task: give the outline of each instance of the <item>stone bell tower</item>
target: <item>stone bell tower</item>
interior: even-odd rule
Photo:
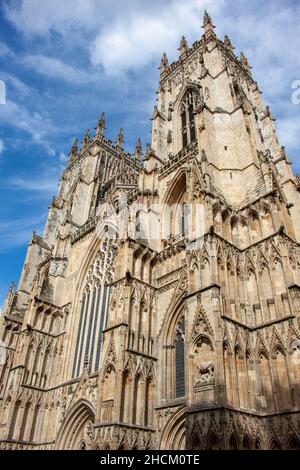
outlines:
[[[283,418],[284,411],[299,410],[299,303],[299,208],[299,180],[293,176],[291,165],[284,148],[280,146],[269,107],[264,108],[258,84],[253,80],[250,64],[242,52],[237,59],[232,43],[226,35],[223,42],[216,37],[211,17],[205,12],[202,38],[189,48],[185,37],[181,39],[179,61],[169,65],[166,54],[162,56],[158,102],[154,112],[152,142],[154,152],[163,162],[158,180],[173,193],[180,194],[174,183],[179,171],[186,170],[181,182],[186,192],[185,202],[202,203],[205,207],[205,233],[200,250],[185,249],[186,283],[181,279],[181,288],[184,292],[181,312],[176,321],[172,317],[174,333],[169,338],[163,328],[158,334],[158,343],[164,352],[160,357],[166,369],[161,397],[162,417],[166,409],[174,411],[173,425],[176,429],[176,448],[184,442],[189,449],[246,448],[277,448],[289,446],[288,440],[299,447],[299,414]],[[297,437],[276,436],[279,428],[289,430],[291,422],[298,427]],[[178,383],[179,370],[171,379],[172,363],[184,364],[184,374]],[[168,408],[170,396],[178,399],[183,394],[182,407]],[[166,295],[158,291],[159,312],[167,304]],[[175,311],[176,288],[171,303]],[[165,426],[171,436],[171,425]],[[163,324],[167,328],[166,315]]]
[[[4,364],[0,365],[0,447],[18,449],[265,449],[300,448],[300,181],[294,175],[285,149],[279,143],[270,108],[264,106],[248,61],[242,53],[238,59],[229,38],[218,39],[212,19],[205,11],[202,37],[190,47],[183,36],[180,42],[178,60],[169,65],[166,53],[162,56],[157,101],[152,117],[152,143],[148,144],[144,155],[139,138],[133,156],[123,150],[124,135],[121,128],[115,144],[105,137],[105,115],[101,115],[93,136],[87,130],[80,149],[75,141],[57,195],[52,202],[43,236],[33,235],[18,288],[11,288],[5,304],[0,336],[7,352]],[[120,226],[110,217],[111,212],[117,215]]]

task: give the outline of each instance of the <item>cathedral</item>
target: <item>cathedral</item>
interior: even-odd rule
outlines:
[[[81,146],[75,140],[56,195],[52,200],[43,236],[32,234],[18,287],[10,287],[4,306],[0,326],[1,354],[0,377],[0,449],[59,450],[136,450],[300,449],[300,177],[294,176],[288,156],[279,142],[270,108],[263,105],[260,90],[251,73],[251,66],[242,52],[238,58],[229,37],[219,40],[211,17],[205,11],[202,37],[190,46],[184,36],[180,43],[178,60],[170,64],[166,55],[162,56],[156,105],[152,117],[152,141],[144,150],[139,139],[133,155],[124,150],[122,128],[115,143],[105,137],[105,114],[101,115],[94,133],[87,131]]]

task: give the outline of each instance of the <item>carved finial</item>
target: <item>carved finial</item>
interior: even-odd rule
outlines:
[[[233,51],[234,47],[235,46],[233,46],[231,41],[227,35],[225,35],[224,38],[224,44],[225,48],[231,52]]]
[[[250,72],[250,70],[251,68],[247,59],[243,53],[242,51],[240,54],[240,60],[241,64],[246,71]]]
[[[70,159],[72,159],[76,157],[78,153],[78,139],[75,139],[75,140],[72,147],[70,152],[69,155]]]
[[[90,143],[91,140],[90,135],[90,130],[89,128],[86,132],[86,133],[82,142],[83,145],[85,146]]]
[[[100,117],[96,130],[95,136],[102,136],[104,135],[105,125],[105,113],[103,112]]]
[[[209,14],[208,14],[206,10],[205,9],[204,16],[203,26],[205,33],[214,29],[215,27],[212,22],[212,20]]]
[[[122,127],[119,131],[117,138],[117,141],[116,142],[119,147],[123,147],[122,146],[124,142],[124,135]]]
[[[180,51],[180,55],[184,54],[188,49],[188,44],[186,39],[185,36],[182,36],[179,48],[178,50]]]
[[[142,157],[142,147],[141,140],[142,139],[138,138],[135,149],[135,156],[136,160],[141,161]]]
[[[164,53],[161,60],[160,67],[160,71],[161,73],[165,72],[169,65],[168,58],[166,53]]]

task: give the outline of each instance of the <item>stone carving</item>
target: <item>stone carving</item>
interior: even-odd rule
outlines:
[[[198,378],[195,384],[195,388],[196,387],[203,384],[208,385],[208,384],[212,384],[214,380],[214,366],[212,362],[208,362],[210,363],[202,363],[198,368]]]
[[[95,436],[95,429],[93,423],[90,421],[89,420],[85,427],[83,433],[83,437],[88,446],[91,446],[94,440]]]
[[[63,258],[56,258],[51,261],[49,270],[49,274],[55,276],[64,276],[65,271],[68,263],[67,259]]]

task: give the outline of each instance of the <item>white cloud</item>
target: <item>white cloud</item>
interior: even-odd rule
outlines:
[[[98,7],[100,2],[96,0],[64,0],[63,2],[60,0],[42,1],[38,0],[20,0],[22,2],[8,3],[4,9],[7,19],[13,23],[16,28],[27,34],[34,35],[47,35],[52,31],[56,31],[65,34],[74,28],[74,23],[81,27],[90,27],[95,24],[97,15],[101,15]]]
[[[4,72],[0,71],[0,78],[6,82],[11,84],[12,87],[17,91],[20,96],[28,96],[31,92],[29,87],[22,81],[17,77],[14,75]]]
[[[0,140],[0,155],[4,152],[5,148],[4,142],[1,138]]]
[[[300,124],[299,115],[297,116],[290,116],[286,118],[282,118],[278,120],[277,127],[278,133],[281,141],[284,146],[288,146],[291,149],[295,149],[295,150],[299,148]],[[300,113],[300,108],[299,111]]]
[[[23,58],[23,63],[27,66],[33,69],[40,74],[46,76],[47,78],[64,80],[66,82],[79,84],[83,85],[96,80],[94,75],[84,71],[76,69],[58,59],[41,55],[28,55]]]
[[[163,51],[174,53],[179,44],[180,37],[184,34],[194,35],[199,39],[202,33],[201,26],[204,7],[208,9],[213,14],[224,5],[225,0],[167,0],[163,2],[156,0],[149,1],[143,0],[113,0],[71,0],[44,2],[37,0],[22,0],[17,5],[8,4],[5,10],[6,16],[14,25],[17,29],[21,29],[24,34],[46,36],[55,31],[61,34],[69,43],[76,42],[79,47],[89,47],[91,63],[95,66],[101,65],[109,73],[120,74],[125,70],[138,68],[147,65],[153,60],[159,58]],[[55,59],[39,56],[30,56],[25,59],[27,63],[43,74],[53,78],[59,77],[67,81],[81,83],[91,80],[84,72],[77,71]],[[82,37],[86,32],[89,36],[83,41]]]
[[[52,178],[48,176],[44,176],[40,178],[36,178],[32,179],[28,178],[12,178],[7,181],[9,188],[25,191],[44,193],[51,196],[57,192],[57,174],[56,177]]]
[[[21,219],[16,219],[9,221],[4,222],[0,222],[0,253],[5,253],[9,249],[24,245],[26,243],[30,240],[33,230],[41,231],[44,220],[44,215],[38,216]]]
[[[43,147],[49,157],[53,157],[56,155],[56,151],[49,140],[49,137],[54,135],[58,136],[62,129],[61,127],[55,126],[49,117],[47,111],[43,112],[37,112],[31,111],[24,106],[13,101],[8,100],[5,105],[0,107],[0,123],[8,125],[26,132],[31,136],[33,143],[37,144]],[[14,146],[13,142],[10,146]]]
[[[134,15],[140,11],[144,11],[144,15],[153,10],[157,12],[157,8],[161,4],[161,0],[128,0],[91,0],[53,0],[49,1],[33,0],[20,0],[14,3],[7,2],[4,11],[7,19],[19,30],[28,35],[46,36],[55,31],[65,36],[66,35],[79,30],[98,31],[105,23],[110,23],[118,18],[126,18],[130,15]],[[165,4],[171,4],[179,0],[165,0]]]
[[[205,7],[209,6],[211,12],[215,11],[223,4],[223,0],[186,0],[185,2],[175,1],[162,4],[158,14],[156,9],[146,15],[142,10],[132,17],[128,16],[122,21],[117,20],[103,28],[92,44],[90,49],[92,65],[102,65],[109,74],[118,74],[129,69],[137,69],[159,59],[163,51],[173,55],[179,45],[180,37],[184,34],[200,38],[202,34],[201,28],[203,11]]]
[[[56,129],[49,119],[49,118],[41,114],[36,112],[32,113],[24,107],[12,101],[8,100],[6,104],[0,107],[0,122],[11,125],[15,127],[23,130],[29,133],[32,137],[37,143],[41,143],[46,135],[50,132],[55,132]]]
[[[258,80],[263,92],[267,98],[274,100],[279,99],[288,91],[286,87],[290,87],[291,77],[295,79],[300,78],[294,75],[300,67],[300,57],[298,52],[300,47],[299,24],[299,9],[298,14],[291,8],[275,0],[274,2],[266,3],[264,10],[261,14],[249,12],[246,8],[241,8],[234,20],[234,25],[233,27],[232,11],[229,15],[217,17],[216,22],[221,29],[230,36],[234,37],[234,41],[237,48],[244,51],[248,57],[253,68],[253,74]]]
[[[201,36],[202,15],[204,8],[208,9],[217,27],[216,32],[221,37],[226,33],[230,36],[236,46],[236,53],[242,49],[248,56],[253,69],[253,74],[264,94],[263,99],[265,104],[271,103],[273,113],[278,119],[279,132],[284,144],[296,148],[300,142],[297,136],[297,121],[290,97],[292,92],[290,87],[293,80],[299,79],[298,72],[300,65],[299,6],[298,2],[284,2],[280,0],[269,2],[258,0],[251,2],[232,0],[171,0],[160,1],[132,0],[69,0],[54,0],[50,2],[37,0],[20,0],[16,2],[7,2],[5,10],[6,16],[14,26],[26,34],[50,38],[52,32],[60,33],[62,37],[62,50],[70,52],[72,64],[76,64],[76,58],[73,54],[75,47],[85,50],[93,66],[100,69],[88,71],[77,69],[56,58],[48,57],[41,48],[26,56],[23,63],[46,77],[80,85],[92,84],[105,79],[104,74],[100,75],[102,68],[108,74],[118,75],[118,80],[112,81],[110,86],[124,79],[128,70],[143,71],[153,73],[153,63],[159,65],[161,53],[166,51],[171,58],[177,55],[177,49],[181,35],[186,34],[190,44]],[[43,133],[43,126],[38,121],[36,131],[32,131],[34,136]],[[27,120],[27,124],[35,120],[31,114]],[[135,89],[140,85],[134,82]]]
[[[8,46],[4,43],[0,42],[0,57],[6,57],[4,56],[11,57],[14,55],[14,54]]]
[[[68,161],[68,158],[62,151],[59,156],[59,158],[60,162],[64,164]]]

